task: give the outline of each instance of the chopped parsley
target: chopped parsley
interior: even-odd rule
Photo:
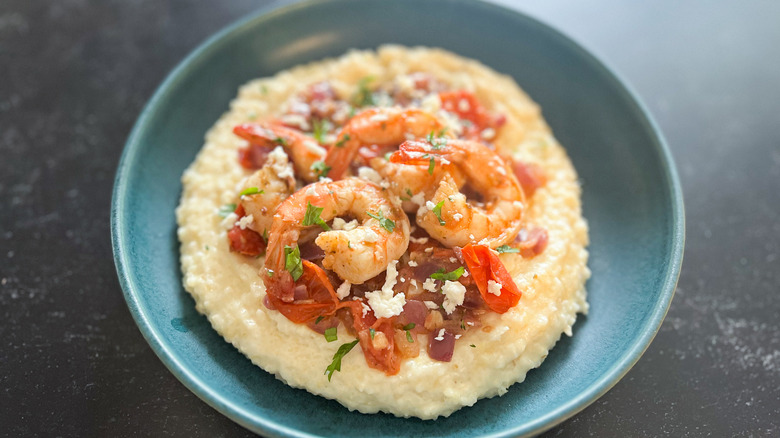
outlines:
[[[436,204],[432,210],[438,220],[440,225],[445,225],[446,223],[443,219],[441,215],[441,210],[445,201],[443,200]]]
[[[509,246],[509,245],[504,244],[496,248],[497,253],[518,253],[521,251],[517,248],[514,248]]]
[[[346,142],[350,140],[351,138],[349,134],[342,134],[344,135],[340,137],[342,138],[336,142],[335,145],[337,147],[343,147],[345,143]]]
[[[227,204],[223,206],[218,210],[218,215],[222,217],[226,217],[235,211],[236,207],[237,207],[236,204]]]
[[[434,171],[435,164],[435,160],[433,156],[429,156],[429,160],[428,173],[432,175]]]
[[[331,166],[328,166],[323,160],[319,160],[314,162],[311,166],[311,170],[315,172],[318,178],[322,178],[326,177],[328,173],[331,169]]]
[[[266,244],[267,244],[269,239],[268,231],[269,230],[265,229],[264,230],[261,237],[263,238]]]
[[[265,192],[262,190],[258,189],[258,187],[248,187],[239,193],[239,196],[244,196],[258,194],[262,194]]]
[[[342,344],[334,355],[333,358],[332,363],[327,367],[325,372],[328,376],[328,381],[331,381],[332,376],[335,371],[340,371],[342,358],[347,354],[358,344],[359,340],[354,340],[353,342]]]
[[[446,129],[446,128],[441,130],[437,137],[435,131],[431,131],[425,139],[431,144],[433,150],[437,150],[441,149],[446,145],[446,141],[443,139],[441,139]]]
[[[279,144],[283,146],[287,146],[287,140],[281,137],[277,136],[274,141]]]
[[[329,121],[324,119],[320,119],[314,118],[312,120],[313,132],[313,136],[318,143],[323,144],[325,143],[325,136],[330,129],[331,125]]]
[[[395,226],[395,222],[385,217],[384,216],[382,211],[378,209],[378,213],[375,214],[370,212],[367,213],[369,216],[379,221],[381,226],[388,232],[391,233],[394,231]]]
[[[376,333],[374,328],[370,328],[369,331],[371,339],[373,340],[375,336],[375,332]]]
[[[409,343],[414,343],[414,339],[411,335],[410,330],[414,329],[416,325],[415,323],[410,323],[404,326],[403,325],[403,330],[405,330],[406,334],[406,338]]]
[[[307,202],[307,207],[302,224],[304,226],[318,225],[323,228],[323,230],[327,231],[332,230],[327,224],[320,216],[320,215],[324,208],[320,207],[313,206],[310,202]]]
[[[470,344],[470,347],[475,348],[476,348],[476,345],[474,344]]]
[[[321,315],[317,317],[315,321],[315,325],[322,321],[324,318],[325,317]]]
[[[299,279],[303,273],[303,269],[302,262],[300,255],[300,251],[298,246],[292,247],[286,245],[284,249],[285,257],[285,268],[291,275],[296,282]]]
[[[435,280],[451,281],[455,281],[459,279],[463,274],[465,272],[465,268],[462,266],[450,272],[446,272],[443,268],[436,272],[430,275],[431,278]]]
[[[324,333],[324,336],[327,342],[332,342],[337,340],[338,338],[337,333],[337,329],[336,327],[332,327],[327,329],[326,329]]]
[[[267,268],[266,273],[269,277],[273,277],[274,275],[274,270],[270,269],[268,269]]]
[[[366,76],[368,77],[361,78],[358,83],[358,89],[353,99],[353,103],[358,107],[370,106],[375,104],[371,89],[367,86],[375,79],[371,76]]]

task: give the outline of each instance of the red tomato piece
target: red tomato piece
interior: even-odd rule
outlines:
[[[297,323],[310,323],[320,316],[332,315],[339,307],[339,300],[324,270],[315,264],[303,259],[303,273],[295,284],[305,286],[306,297],[292,302],[286,302],[271,294],[267,295],[271,304],[281,313],[291,321]]]
[[[476,97],[473,93],[463,90],[442,92],[439,95],[442,104],[442,108],[457,115],[461,119],[471,122],[470,126],[464,126],[464,137],[473,140],[480,140],[482,131],[488,128],[498,129],[505,121],[505,117],[500,115],[498,116],[491,114]]]
[[[353,301],[343,304],[350,307],[354,322],[354,328],[358,335],[361,347],[363,351],[365,359],[369,367],[379,370],[388,375],[395,375],[400,371],[401,359],[394,345],[394,328],[393,328],[395,317],[378,319],[374,316],[373,311],[369,310],[363,317],[363,308],[360,301]],[[374,340],[371,336],[371,329],[373,329],[375,338],[379,332],[383,334],[387,342],[384,348],[376,348]]]
[[[496,252],[484,245],[476,245],[470,244],[462,249],[462,255],[483,299],[491,310],[501,314],[518,304],[522,294]],[[501,285],[500,295],[491,294],[488,289],[489,279]]]
[[[247,256],[251,256],[255,257],[264,254],[266,247],[266,242],[260,234],[248,228],[242,229],[237,225],[236,225],[227,233],[230,246],[230,250]],[[246,215],[243,206],[239,205],[234,212],[240,218]]]

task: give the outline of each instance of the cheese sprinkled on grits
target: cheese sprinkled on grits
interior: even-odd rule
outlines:
[[[337,401],[350,409],[365,413],[386,412],[403,417],[430,419],[448,415],[483,398],[504,394],[512,384],[523,381],[528,370],[539,366],[563,333],[571,336],[577,313],[587,313],[585,282],[591,273],[587,267],[587,225],[581,216],[580,189],[572,164],[542,118],[540,108],[507,76],[501,75],[479,63],[439,49],[384,46],[375,51],[353,51],[341,57],[304,65],[244,85],[229,109],[208,132],[202,150],[182,178],[184,188],[177,214],[184,288],[194,297],[197,310],[207,316],[214,329],[258,366],[290,385]],[[242,181],[249,173],[237,161],[237,150],[246,143],[231,132],[236,125],[277,116],[284,112],[283,103],[315,82],[328,80],[339,96],[351,96],[362,78],[371,77],[378,83],[397,82],[410,88],[409,73],[425,72],[452,88],[471,91],[488,109],[507,117],[502,129],[482,131],[482,137],[492,141],[498,151],[538,166],[544,171],[546,183],[535,192],[524,213],[523,223],[544,228],[549,238],[546,249],[531,259],[510,251],[499,255],[523,295],[518,304],[504,313],[487,312],[480,327],[465,331],[457,341],[450,362],[434,361],[423,351],[416,357],[404,360],[397,375],[389,375],[368,366],[358,347],[343,357],[340,372],[333,373],[331,381],[324,373],[340,345],[355,339],[339,324],[337,342],[328,342],[305,324],[296,324],[262,304],[266,293],[261,274],[264,260],[231,252],[226,233],[238,219],[231,212],[227,228],[218,212],[227,204],[234,203]],[[369,302],[376,312],[395,316],[404,304],[403,295],[392,296],[392,284],[370,293]],[[447,281],[445,307],[447,311],[463,303],[463,285]],[[418,284],[411,278],[398,279],[394,261],[388,281]],[[423,108],[439,112],[442,102],[426,98]],[[340,298],[350,294],[350,283],[335,283]],[[464,129],[457,120],[449,120],[452,130]],[[500,294],[502,289],[491,284],[489,293]],[[427,335],[418,335],[420,345],[427,345]],[[437,304],[426,300],[424,307],[429,309]],[[463,111],[469,104],[468,100],[458,104]],[[362,171],[371,178],[377,172]]]

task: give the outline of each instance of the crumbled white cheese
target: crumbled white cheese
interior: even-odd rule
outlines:
[[[498,165],[495,169],[499,174],[504,176],[507,174],[505,169],[503,165]]]
[[[456,263],[458,261],[457,258],[453,257],[450,257],[449,260],[451,263]]]
[[[362,304],[361,302],[362,310],[362,316],[365,317],[371,309],[368,305],[363,302]]]
[[[278,177],[284,179],[282,178],[294,177],[294,172],[291,163],[290,163],[287,155],[281,146],[278,146],[269,154],[267,163],[271,164],[271,168]]]
[[[462,336],[462,334],[458,334],[454,336],[456,337],[455,338],[456,340],[461,338]]]
[[[383,180],[379,173],[375,170],[369,167],[363,166],[358,169],[358,177],[360,178],[379,185],[383,182]]]
[[[433,211],[434,207],[435,209],[436,204],[435,204],[431,201],[427,201],[425,204],[425,205],[429,210]]]
[[[405,139],[408,140],[414,140],[415,138],[414,134],[410,133],[411,132],[406,132],[404,135]]]
[[[352,221],[348,222],[341,218],[337,217],[333,219],[331,227],[334,230],[341,230],[350,231],[357,228],[358,224],[357,220],[353,219]]]
[[[415,238],[410,236],[410,241],[414,243],[420,244],[424,244],[428,242],[428,237]],[[412,266],[411,263],[410,266]],[[417,264],[413,265],[416,266],[416,265]]]
[[[488,292],[497,296],[501,296],[501,290],[502,288],[500,283],[496,282],[493,280],[488,280]]]
[[[425,204],[424,193],[420,192],[410,197],[410,201],[418,205],[419,206],[421,206]]]
[[[434,248],[432,247],[427,247],[429,248],[425,248],[424,251],[426,253],[430,253],[428,254],[432,253]]]
[[[468,112],[470,109],[470,105],[467,99],[460,99],[458,103],[458,110],[462,112]]]
[[[441,100],[438,94],[433,93],[426,96],[421,102],[421,109],[432,114],[438,113],[441,108]]]
[[[306,190],[305,194],[308,196],[314,196],[317,194],[315,189],[314,186],[315,185],[309,185]]]
[[[436,292],[435,281],[435,280],[431,278],[427,278],[423,284],[423,289],[432,292]]]
[[[465,270],[462,275],[464,277],[468,277],[469,275],[469,274],[468,270]]]
[[[429,309],[438,309],[439,305],[432,301],[424,301],[425,306]]]
[[[350,293],[351,285],[351,283],[347,281],[344,281],[338,288],[336,291],[336,294],[339,299],[342,300],[347,297]]]
[[[406,278],[402,277],[399,278],[400,282],[404,283],[406,282]]]
[[[442,288],[442,292],[445,296],[443,307],[447,314],[451,314],[458,305],[462,305],[465,297],[466,289],[460,282],[452,281],[447,280]]]
[[[496,134],[495,130],[492,128],[487,128],[482,131],[481,135],[482,139],[486,140],[490,140],[494,138]]]
[[[408,263],[409,266],[412,267],[417,267],[418,265],[418,263],[414,261],[410,260]],[[412,239],[411,237],[410,240]],[[427,239],[426,240],[427,242]]]
[[[303,131],[309,131],[310,127],[308,122],[305,117],[299,114],[285,114],[280,117],[280,120],[286,125],[292,126],[296,126]]]
[[[453,218],[456,222],[461,220],[463,216],[463,215],[459,213],[455,213],[454,215],[453,213]]]
[[[472,234],[470,234],[469,237],[470,240],[473,241],[475,240],[475,236]]]
[[[371,308],[377,318],[387,318],[401,314],[406,301],[404,293],[394,294],[393,288],[396,284],[398,273],[396,269],[397,260],[390,263],[387,269],[385,282],[381,289],[376,291],[366,293],[365,295]]]
[[[249,224],[250,225],[254,220],[253,215],[250,214],[242,217],[235,223],[241,230],[245,230]]]
[[[226,216],[221,222],[220,225],[226,230],[230,230],[234,227],[236,222],[239,218],[238,215],[233,212],[232,212]]]
[[[330,178],[326,177],[320,177],[318,182],[329,183],[334,181]]]
[[[445,329],[443,328],[439,330],[438,334],[434,339],[437,341],[443,341],[443,337],[445,332]]]

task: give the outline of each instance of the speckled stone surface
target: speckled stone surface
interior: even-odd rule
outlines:
[[[265,3],[258,1],[205,2],[187,1],[9,1],[0,3],[0,386],[0,422],[3,434],[56,436],[241,436],[250,434],[197,399],[167,371],[142,338],[123,301],[111,256],[108,219],[113,176],[126,136],[146,100],[171,68],[208,35]],[[682,180],[687,210],[687,245],[679,287],[667,319],[643,358],[616,387],[580,414],[547,433],[551,436],[776,436],[780,434],[780,146],[780,3],[754,1],[713,6],[708,2],[575,2],[555,1],[504,2],[558,27],[614,67],[642,97],[667,137]]]

